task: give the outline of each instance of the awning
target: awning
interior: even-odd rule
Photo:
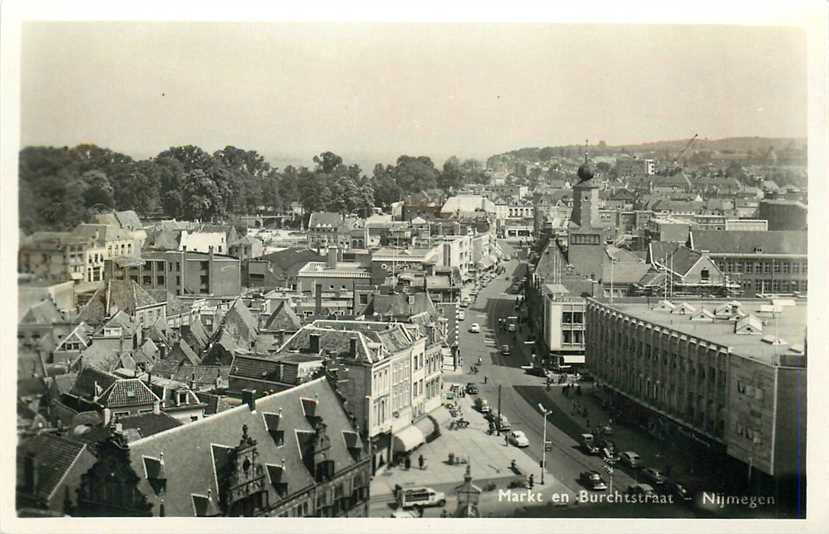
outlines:
[[[563,360],[564,364],[585,364],[585,355],[563,355]]]
[[[407,427],[394,435],[393,440],[393,450],[396,452],[409,452],[425,442],[424,436],[421,430],[412,424],[411,426]]]
[[[425,442],[431,437],[432,437],[436,430],[436,425],[429,416],[424,416],[419,420],[414,423],[414,426],[421,432],[424,437]]]

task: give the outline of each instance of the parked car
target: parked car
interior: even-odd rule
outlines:
[[[520,448],[529,447],[529,441],[524,432],[519,430],[514,430],[516,431],[511,431],[508,437],[509,442],[513,445]]]
[[[473,403],[473,407],[480,412],[485,414],[491,412],[491,408],[487,400],[480,397],[477,397]]]
[[[437,491],[428,487],[420,487],[403,490],[400,503],[402,508],[438,506],[443,507],[446,503],[446,498],[445,493]]]
[[[506,344],[505,344],[501,346],[501,354],[505,356],[509,356],[511,354],[511,350],[510,345]]]
[[[480,330],[480,325],[477,323],[472,323],[472,324],[469,329],[469,332],[472,333],[480,333],[481,329]]]
[[[465,318],[465,312],[464,310],[460,310],[457,316],[458,320],[463,321]]]
[[[662,485],[662,491],[667,494],[673,495],[681,501],[689,501],[693,498],[690,491],[685,486],[674,480],[666,478]]]
[[[507,331],[513,333],[517,331],[517,325],[514,323],[510,323],[507,328]]]
[[[470,383],[472,382],[466,384],[466,393],[469,394],[477,394],[479,393],[479,389],[477,385],[478,384]]]
[[[664,483],[665,479],[664,475],[658,470],[654,468],[650,467],[645,467],[641,472],[642,478],[655,485],[660,485]]]
[[[537,366],[533,366],[527,371],[529,375],[530,374],[534,376],[545,377],[547,376],[547,372],[544,368]]]
[[[636,452],[632,451],[626,451],[619,454],[621,463],[628,466],[632,468],[637,468],[641,467],[641,458]]]
[[[607,490],[608,486],[597,471],[585,471],[580,473],[579,482],[589,489],[596,491],[602,491]]]
[[[631,485],[627,489],[627,493],[633,495],[643,494],[646,495],[655,495],[655,490],[651,485],[643,483],[640,483]]]

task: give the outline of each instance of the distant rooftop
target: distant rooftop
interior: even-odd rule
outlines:
[[[739,301],[741,312],[747,316],[754,315],[764,323],[762,333],[754,335],[736,334],[734,320],[717,319],[712,322],[705,322],[691,319],[693,314],[672,313],[658,308],[658,299],[652,299],[650,303],[640,301],[632,302],[626,301],[609,304],[608,299],[594,299],[604,305],[631,316],[702,340],[728,347],[734,354],[775,366],[775,356],[789,353],[793,346],[797,345],[802,351],[804,347],[807,319],[807,306],[805,302],[779,307],[782,311],[773,315],[770,311],[770,300],[747,300]],[[730,301],[696,300],[689,300],[688,303],[699,311],[703,309],[711,312]],[[784,344],[773,344],[766,341],[771,336],[782,338]],[[671,301],[677,308],[681,306],[682,300]]]

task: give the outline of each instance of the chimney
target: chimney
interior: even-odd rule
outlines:
[[[350,341],[350,351],[349,353],[352,358],[356,358],[357,354],[357,349],[358,339],[356,338],[351,338]]]
[[[315,315],[317,316],[321,315],[322,295],[322,284],[317,283],[315,293]]]
[[[330,247],[328,249],[328,254],[327,265],[328,269],[336,269],[337,265],[338,255],[339,253],[338,248]]]
[[[242,392],[242,399],[245,404],[247,404],[251,412],[255,412],[255,406],[256,390],[252,389],[242,389],[241,394]]]
[[[314,354],[318,354],[320,350],[320,334],[310,334],[309,337],[310,348],[310,352]]]

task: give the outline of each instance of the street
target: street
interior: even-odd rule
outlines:
[[[519,262],[513,259],[505,263],[506,274],[499,276],[481,290],[476,301],[466,309],[466,316],[461,325],[460,345],[464,361],[464,374],[445,377],[446,381],[463,384],[474,382],[479,385],[481,397],[487,399],[494,410],[498,410],[499,401],[498,386],[501,386],[500,403],[502,412],[511,422],[513,429],[525,431],[531,446],[524,451],[538,462],[537,481],[541,478],[542,437],[544,430],[544,418],[537,405],[546,401],[548,395],[559,394],[559,386],[554,386],[551,393],[545,392],[545,378],[529,375],[520,366],[531,364],[531,357],[526,349],[513,344],[513,334],[498,329],[498,318],[517,314],[514,310],[516,295],[506,293],[512,281],[512,273],[519,269]],[[610,479],[599,457],[584,455],[570,436],[547,423],[547,440],[551,442],[552,450],[547,453],[546,470],[574,493],[584,489],[578,482],[579,473],[586,470],[599,470],[605,479]],[[625,473],[617,469],[614,473],[613,487],[622,491],[635,481]],[[479,359],[483,360],[478,374],[469,374],[469,367]],[[509,356],[500,355],[500,346],[504,344],[513,345]],[[468,331],[473,321],[481,324],[481,333],[475,334]],[[502,241],[498,241],[507,256],[513,254],[512,247]],[[520,386],[521,393],[515,387]]]

